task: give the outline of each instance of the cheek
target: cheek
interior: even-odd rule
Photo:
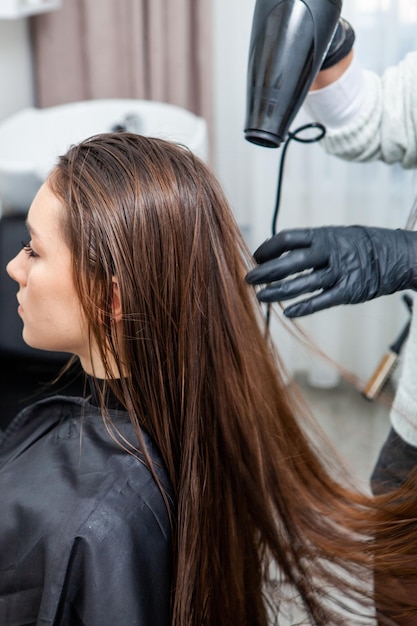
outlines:
[[[76,325],[80,317],[80,310],[78,298],[72,281],[66,267],[61,265],[57,261],[56,265],[43,263],[42,260],[35,260],[27,274],[27,281],[22,292],[23,305],[27,307],[29,315],[29,307],[33,307],[33,313],[41,314],[43,319],[48,319],[56,325],[66,325],[71,324]]]
[[[40,298],[45,297],[47,292],[47,298],[55,316],[61,315],[63,319],[72,321],[74,325],[78,324],[82,317],[81,310],[78,297],[74,287],[71,281],[62,280],[58,280],[48,285],[37,285],[36,296]]]
[[[26,289],[22,296],[23,304],[24,338],[27,343],[33,347],[48,350],[62,351],[81,355],[86,345],[88,336],[86,320],[81,310],[75,290],[69,282],[49,282],[45,280],[33,280],[35,276],[31,275]]]

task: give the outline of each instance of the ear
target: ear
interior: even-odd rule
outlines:
[[[119,284],[117,278],[113,277],[112,281],[113,285],[113,291],[112,314],[112,318],[115,322],[119,322],[122,317],[122,311],[120,295]]]

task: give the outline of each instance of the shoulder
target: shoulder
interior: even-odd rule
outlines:
[[[5,434],[16,431],[27,422],[32,421],[38,416],[49,416],[66,414],[80,411],[80,407],[84,406],[87,401],[83,398],[73,396],[55,395],[40,400],[29,405],[24,408],[14,417],[5,431]]]
[[[15,445],[18,440],[27,436],[38,429],[47,430],[69,417],[80,414],[81,408],[85,403],[85,399],[68,396],[55,395],[29,405],[20,411],[12,420],[3,432],[0,441],[0,453]]]
[[[83,505],[96,508],[102,504],[113,508],[113,521],[123,510],[123,517],[134,501],[135,508],[139,502],[144,515],[146,510],[161,524],[166,532],[166,507],[156,480],[161,482],[162,489],[172,501],[172,490],[160,453],[147,433],[142,433],[145,446],[151,461],[153,470],[146,464],[144,451],[140,450],[134,430],[126,413],[122,411],[110,411],[111,426],[105,421],[99,409],[81,398],[61,396],[54,396],[31,405],[21,412],[10,425],[0,446],[0,468],[14,476],[14,482],[18,482],[18,475],[23,483],[25,473],[41,484],[48,476],[49,494],[56,493],[52,497],[74,503],[80,501]]]

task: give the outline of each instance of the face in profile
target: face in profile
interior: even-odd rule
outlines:
[[[23,248],[8,264],[6,269],[10,277],[17,282],[19,287],[17,292],[18,312],[23,322],[23,339],[31,347],[44,350],[68,352],[83,357],[87,345],[84,319],[81,311],[72,276],[71,252],[60,231],[60,217],[64,209],[61,201],[52,191],[47,181],[42,186],[35,197],[29,210],[27,219],[28,239]]]

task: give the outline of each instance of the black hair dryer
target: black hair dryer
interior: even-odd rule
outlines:
[[[247,140],[260,146],[276,148],[286,139],[289,127],[302,104],[319,70],[333,37],[342,8],[342,0],[257,0],[254,12],[250,44],[247,77],[247,109],[244,133]]]

